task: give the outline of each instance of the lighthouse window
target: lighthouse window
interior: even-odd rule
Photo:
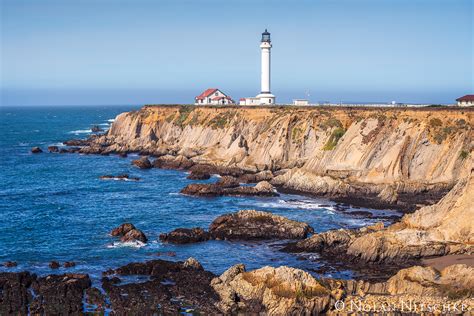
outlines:
[[[269,103],[272,103],[272,101],[273,100],[269,99]]]

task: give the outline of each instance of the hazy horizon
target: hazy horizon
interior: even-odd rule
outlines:
[[[253,1],[181,0],[99,1],[83,0],[67,1],[1,0],[1,105],[110,105],[174,103],[192,103],[195,96],[210,87],[219,88],[235,99],[258,95],[260,87],[260,58],[259,41],[261,32],[266,28],[272,33],[272,92],[277,96],[277,103],[290,103],[293,98],[307,98],[313,103],[324,101],[349,102],[454,103],[457,97],[474,93],[473,44],[473,8],[471,0],[402,0],[395,2],[370,0],[352,1],[347,0]]]

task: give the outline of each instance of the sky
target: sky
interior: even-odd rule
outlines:
[[[286,103],[295,98],[307,98],[312,102],[380,102],[451,103],[463,94],[474,94],[474,15],[473,0],[238,0],[0,0],[1,4],[1,74],[0,81],[1,105],[95,105],[177,103],[190,103],[206,88],[219,88],[237,100],[242,97],[254,96],[260,92],[260,39],[265,27],[272,33],[272,93],[276,95],[278,103]]]

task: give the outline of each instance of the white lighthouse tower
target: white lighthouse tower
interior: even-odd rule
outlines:
[[[272,47],[270,37],[270,33],[265,28],[265,32],[262,33],[262,37],[260,46],[261,50],[261,93],[255,98],[258,98],[260,104],[275,104],[275,96],[271,92],[270,83],[271,81],[270,76],[271,72],[270,68],[271,64],[271,49]]]

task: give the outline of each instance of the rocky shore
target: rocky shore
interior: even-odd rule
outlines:
[[[177,315],[183,312],[191,312],[199,314],[222,314],[311,315],[324,313],[338,315],[348,315],[352,313],[369,314],[383,312],[382,308],[389,308],[394,312],[420,313],[420,306],[435,308],[433,312],[446,313],[446,307],[458,309],[453,314],[467,313],[473,310],[474,268],[459,264],[449,266],[440,271],[430,267],[415,266],[400,271],[385,282],[374,283],[361,281],[328,279],[316,279],[305,271],[288,267],[265,267],[247,272],[243,263],[233,266],[219,276],[205,270],[197,260],[190,258],[183,262],[156,260],[130,264],[115,269],[104,271],[100,286],[92,286],[90,276],[83,274],[71,274],[51,275],[39,277],[28,272],[0,273],[0,315],[21,314],[75,314],[112,312],[116,314],[156,314]],[[124,282],[123,278],[141,277],[140,281]],[[416,304],[416,310],[406,305],[410,301]]]

